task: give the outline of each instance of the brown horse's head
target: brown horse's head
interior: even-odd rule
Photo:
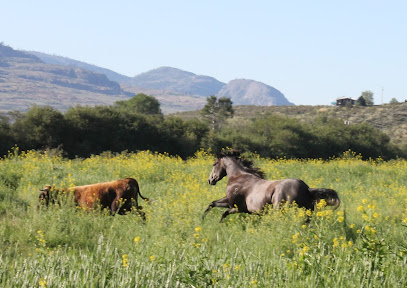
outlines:
[[[213,165],[213,168],[209,176],[209,177],[208,181],[210,185],[214,185],[220,180],[227,175],[226,172],[226,168],[223,162],[223,158],[221,157],[217,157]]]
[[[43,189],[40,189],[41,193],[39,195],[39,199],[40,203],[48,205],[49,204],[50,194],[52,187],[49,185],[45,185]]]

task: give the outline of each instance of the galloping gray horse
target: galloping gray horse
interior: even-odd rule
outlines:
[[[212,202],[205,211],[203,217],[214,207],[229,208],[223,214],[220,221],[221,222],[230,214],[242,212],[247,213],[259,212],[267,204],[272,204],[275,209],[279,207],[282,203],[291,203],[295,202],[300,208],[303,207],[307,209],[314,210],[316,205],[321,199],[325,200],[328,206],[335,206],[335,210],[340,204],[340,200],[337,193],[333,189],[317,188],[310,188],[301,179],[292,179],[274,180],[270,181],[264,180],[264,174],[259,168],[253,167],[253,162],[242,157],[239,151],[234,150],[232,151],[224,151],[217,155],[213,168],[208,180],[209,184],[214,185],[220,180],[227,175],[228,177],[228,182],[226,190],[226,197]]]

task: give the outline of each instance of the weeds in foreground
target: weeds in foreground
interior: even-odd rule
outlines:
[[[407,228],[407,161],[363,161],[357,157],[346,157],[329,161],[315,160],[280,160],[256,159],[256,163],[266,171],[269,179],[300,178],[313,187],[333,188],[338,191],[343,204],[336,210],[325,209],[323,201],[312,216],[307,211],[293,207],[277,211],[268,209],[259,215],[236,214],[228,217],[223,225],[218,223],[222,209],[216,209],[202,222],[201,216],[208,203],[224,194],[226,180],[213,187],[206,184],[213,158],[202,151],[187,161],[146,151],[138,153],[96,156],[86,159],[67,160],[60,157],[30,151],[11,155],[0,161],[0,244],[4,248],[0,254],[0,287],[206,287],[331,287],[404,287],[407,283],[405,272],[407,243],[405,239]],[[106,181],[126,177],[135,177],[139,182],[142,193],[153,200],[143,206],[147,218],[144,222],[136,212],[113,217],[102,211],[85,211],[68,202],[61,205],[38,207],[38,191],[47,183],[62,187]]]

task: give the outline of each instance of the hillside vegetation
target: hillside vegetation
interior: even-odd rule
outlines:
[[[232,127],[238,125],[251,122],[255,119],[260,119],[272,114],[277,115],[291,117],[297,119],[303,123],[312,125],[316,120],[325,118],[332,119],[338,119],[343,123],[348,119],[350,126],[363,123],[370,125],[380,130],[390,137],[390,142],[402,146],[407,146],[407,103],[403,102],[396,104],[391,104],[368,106],[363,107],[361,106],[345,107],[331,106],[234,106],[235,113],[233,118],[227,121]],[[180,112],[173,115],[186,119],[201,118],[200,111],[189,111],[187,112]],[[345,125],[342,129],[346,129]]]

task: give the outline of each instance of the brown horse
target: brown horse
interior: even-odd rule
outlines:
[[[40,202],[45,204],[54,203],[58,200],[59,195],[63,193],[70,194],[72,193],[76,204],[84,208],[90,209],[99,204],[103,210],[103,208],[108,208],[113,216],[117,212],[123,215],[126,211],[130,211],[134,203],[137,210],[141,210],[143,208],[138,205],[138,195],[144,200],[148,202],[148,198],[146,198],[141,195],[138,183],[134,178],[129,178],[107,182],[86,185],[63,189],[57,189],[47,184],[41,191],[39,198]],[[138,212],[144,217],[144,213],[140,211]]]
[[[337,193],[333,189],[317,188],[310,188],[301,179],[292,179],[274,180],[270,181],[264,180],[264,174],[259,168],[253,167],[253,162],[242,157],[239,151],[224,151],[217,155],[217,156],[208,180],[209,184],[214,185],[220,180],[227,175],[228,177],[228,182],[226,190],[226,197],[212,202],[205,211],[203,217],[214,207],[220,207],[229,209],[222,215],[220,223],[230,214],[242,212],[247,213],[257,212],[263,209],[266,204],[272,204],[275,209],[279,207],[282,203],[291,203],[295,202],[298,206],[307,209],[314,210],[316,205],[321,199],[325,200],[328,206],[335,206],[335,210],[340,204],[340,200]]]

